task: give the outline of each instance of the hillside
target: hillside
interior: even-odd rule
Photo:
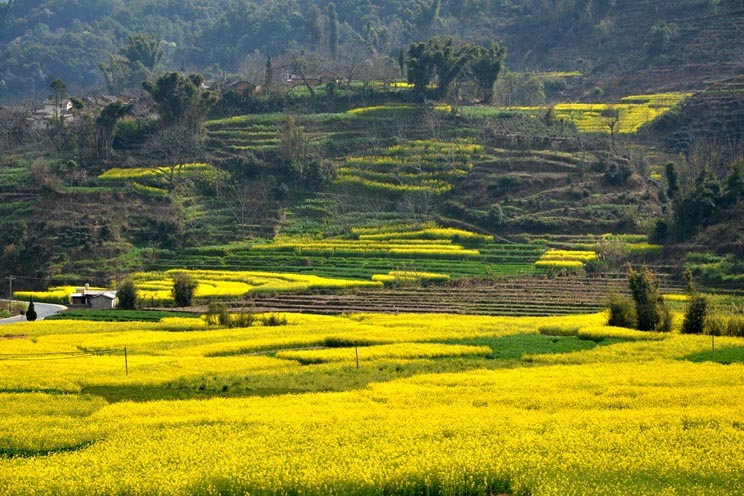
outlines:
[[[1,276],[22,275],[17,290],[86,282],[107,286],[135,272],[173,269],[263,271],[380,282],[410,272],[448,280],[617,274],[627,261],[653,263],[661,275],[679,278],[686,263],[710,284],[726,288],[741,285],[730,257],[741,256],[741,189],[742,88],[736,48],[723,40],[742,23],[738,4],[721,2],[716,13],[699,1],[669,4],[617,2],[603,10],[579,11],[565,3],[558,11],[542,11],[535,5],[474,3],[465,9],[443,1],[426,35],[459,31],[463,36],[452,46],[484,54],[464,40],[484,38],[479,22],[468,31],[460,21],[476,12],[486,12],[506,42],[508,68],[573,69],[548,72],[500,71],[495,105],[485,105],[469,65],[437,99],[439,79],[421,87],[400,80],[399,68],[391,73],[356,72],[326,82],[322,74],[333,57],[291,50],[293,77],[264,78],[265,88],[219,70],[221,82],[159,73],[175,56],[156,37],[129,37],[127,49],[151,49],[163,59],[143,71],[153,82],[180,81],[202,100],[184,100],[186,125],[168,113],[153,84],[127,104],[98,95],[72,100],[59,121],[26,107],[3,108],[0,141]],[[55,3],[56,23],[23,32],[21,28],[49,15],[40,7],[14,1],[3,10],[7,31],[20,40],[40,32],[68,35],[62,27],[79,15],[66,3]],[[217,35],[210,23],[241,6],[226,0],[223,4],[183,5],[190,14],[172,20],[187,24],[204,39]],[[91,9],[86,22],[123,27],[124,6],[109,1],[112,11]],[[552,248],[595,253],[598,260],[587,264],[581,257],[540,266],[541,256]],[[361,28],[350,15],[366,6],[338,2],[342,41]],[[423,2],[413,14],[391,1],[377,6],[377,23],[422,13]],[[169,12],[161,5],[150,10],[146,1],[133,3],[127,15],[156,21]],[[401,241],[388,234],[457,228],[457,235]],[[665,18],[669,32],[655,49],[646,36]],[[237,18],[259,21],[274,11],[264,4],[261,9],[241,11]],[[380,48],[359,48],[373,70],[384,56]],[[424,34],[409,21],[395,42],[411,41]],[[606,21],[614,34],[598,45],[596,25]],[[460,239],[472,235],[489,237],[491,244],[472,246]],[[305,25],[295,41],[312,44],[312,26]],[[214,37],[210,61],[228,57]],[[275,70],[261,53],[259,60],[261,78]],[[368,236],[388,236],[387,246],[369,246]],[[237,35],[234,19],[224,29],[225,39]],[[111,121],[104,119],[105,109],[123,112]],[[287,18],[305,8],[289,2]],[[416,68],[410,54],[404,61],[408,72]],[[548,36],[527,36],[526,26]],[[286,69],[279,54],[275,71]]]

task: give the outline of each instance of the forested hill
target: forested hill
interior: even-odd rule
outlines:
[[[438,34],[451,34],[459,39],[478,42],[501,41],[509,48],[508,67],[519,70],[580,70],[602,84],[606,93],[621,85],[683,87],[691,81],[698,83],[741,72],[743,62],[737,42],[743,27],[743,0],[523,0],[342,0],[330,1],[266,0],[13,0],[0,4],[0,102],[6,103],[29,97],[45,98],[51,81],[62,78],[74,93],[106,85],[101,65],[119,52],[129,36],[149,33],[162,41],[166,52],[158,68],[197,71],[217,78],[227,72],[244,76],[252,58],[278,55],[289,49],[316,50],[333,39],[347,52],[365,51],[396,58],[400,48]]]

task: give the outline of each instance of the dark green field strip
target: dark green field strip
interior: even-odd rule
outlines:
[[[96,321],[119,322],[157,322],[164,318],[170,317],[193,318],[199,318],[198,314],[183,312],[155,311],[150,310],[69,310],[47,317],[47,320],[75,320]]]

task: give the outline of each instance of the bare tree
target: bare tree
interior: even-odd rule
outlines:
[[[422,189],[423,190],[409,192],[403,195],[397,206],[398,211],[411,222],[420,222],[429,219],[433,212],[436,204],[436,194],[430,190]]]
[[[613,153],[617,154],[616,141],[618,132],[619,134],[620,122],[620,110],[612,104],[607,109],[602,112],[604,119],[604,125],[608,128],[610,135],[610,148]]]
[[[177,185],[180,168],[183,164],[201,159],[203,152],[201,144],[188,125],[175,125],[162,129],[148,140],[143,147],[144,154],[155,161],[154,165],[165,166],[164,179],[169,189],[173,190]]]
[[[368,80],[373,66],[373,61],[370,50],[357,40],[347,42],[340,48],[336,59],[333,66],[334,72],[340,76],[344,81],[347,93],[350,97],[351,86],[354,80]]]
[[[27,111],[15,109],[3,109],[0,113],[0,151],[9,151],[24,141],[26,134],[23,127],[24,121],[28,115]]]

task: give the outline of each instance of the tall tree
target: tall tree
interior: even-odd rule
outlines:
[[[329,53],[334,60],[338,56],[339,36],[339,28],[338,17],[335,4],[330,2],[327,7],[329,23],[328,36],[328,43]]]
[[[434,76],[435,60],[428,42],[418,42],[410,45],[406,56],[407,78],[408,83],[413,85],[413,93],[419,100],[423,100],[426,96],[428,87]]]
[[[494,85],[501,71],[506,54],[506,49],[493,42],[492,42],[488,48],[478,46],[473,49],[473,59],[470,69],[478,87],[482,93],[484,102],[488,104],[492,104],[494,99]]]
[[[420,0],[416,5],[414,9],[405,9],[405,16],[409,19],[408,23],[409,39],[416,40],[424,40],[430,38],[437,26],[442,23],[440,15],[441,5],[441,0]]]
[[[470,63],[473,59],[473,52],[474,46],[470,44],[464,44],[459,46],[455,46],[453,37],[447,37],[446,39],[434,38],[435,68],[437,79],[437,90],[435,93],[435,98],[444,99],[449,95],[451,86],[456,79],[461,76],[464,70]]]
[[[322,51],[324,44],[324,27],[325,19],[320,9],[317,5],[313,4],[310,9],[306,19],[306,28],[312,50],[318,52]]]
[[[474,53],[474,45],[466,44],[456,46],[452,37],[444,38],[435,37],[426,42],[414,43],[409,48],[407,59],[408,77],[408,82],[414,85],[414,94],[421,99],[428,95],[436,99],[443,99],[447,97],[453,82],[461,76],[473,59]],[[432,92],[427,89],[436,79],[436,87]]]
[[[101,110],[100,115],[96,118],[95,122],[98,134],[97,139],[97,150],[100,158],[106,160],[110,158],[112,152],[112,148],[117,122],[132,111],[132,105],[117,101],[109,104]]]
[[[161,41],[153,35],[147,34],[139,34],[132,36],[128,36],[127,43],[119,52],[125,57],[133,64],[140,63],[152,74],[163,57],[164,53]]]
[[[194,74],[186,76],[177,72],[172,72],[162,76],[154,83],[147,81],[143,82],[143,87],[151,96],[160,118],[160,123],[163,128],[175,125],[183,126],[197,134],[200,128],[203,118],[216,102],[218,97],[216,93],[203,87],[204,78],[200,75]]]
[[[661,315],[659,307],[660,296],[658,292],[658,284],[649,268],[644,265],[640,272],[636,271],[631,267],[629,267],[629,288],[635,305],[637,322],[637,329],[645,331],[650,331],[655,330],[661,321]]]
[[[157,39],[154,35],[144,34],[139,34],[128,37],[125,45],[119,49],[118,54],[109,54],[106,60],[98,65],[110,92],[116,95],[127,89],[134,89],[140,86],[142,82],[152,76],[164,55],[164,51],[161,40]]]
[[[53,91],[54,109],[54,113],[53,117],[55,126],[61,126],[63,123],[62,111],[61,110],[63,100],[67,97],[68,88],[64,81],[60,79],[55,79],[50,86]]]
[[[264,89],[269,90],[273,87],[274,71],[271,56],[269,56],[266,62],[264,74]]]

